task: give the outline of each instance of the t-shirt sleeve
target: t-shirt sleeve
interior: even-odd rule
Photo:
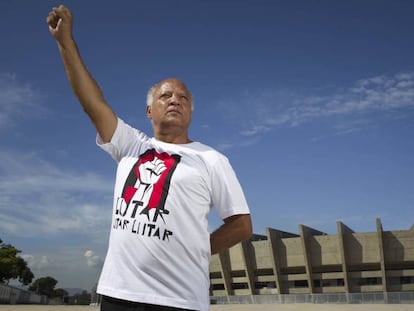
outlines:
[[[217,210],[219,215],[222,219],[239,214],[251,214],[244,194],[242,188],[232,167],[227,158],[223,156],[212,165],[211,183],[212,193],[212,201],[213,205]]]
[[[113,135],[110,142],[104,144],[101,138],[97,133],[96,141],[97,145],[105,151],[118,163],[123,157],[133,154],[139,154],[143,143],[148,142],[149,138],[143,133],[125,123],[122,119],[118,118],[117,126]]]

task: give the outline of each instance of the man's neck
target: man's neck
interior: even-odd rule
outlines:
[[[188,137],[188,136],[186,132],[181,135],[180,135],[169,133],[154,132],[154,137],[158,140],[166,143],[177,144],[186,144],[192,142]]]

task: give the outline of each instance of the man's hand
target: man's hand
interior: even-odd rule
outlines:
[[[54,7],[46,19],[46,22],[49,26],[49,30],[52,35],[58,42],[58,43],[63,45],[66,40],[72,40],[72,19],[73,21],[72,15],[69,9],[62,5],[58,7]]]

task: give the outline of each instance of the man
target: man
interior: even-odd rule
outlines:
[[[124,123],[107,104],[99,87],[84,65],[72,35],[72,16],[69,10],[62,5],[52,10],[47,18],[50,33],[56,40],[70,84],[76,96],[97,130],[97,144],[114,158],[118,164],[114,193],[112,223],[108,251],[98,285],[98,292],[103,296],[101,310],[209,310],[209,261],[211,254],[220,252],[251,236],[252,228],[248,206],[237,178],[226,157],[208,146],[190,140],[188,132],[191,121],[193,102],[191,93],[181,81],[172,78],[161,81],[148,91],[146,113],[152,123],[154,138],[150,137]],[[223,225],[210,235],[207,226],[207,214],[214,205],[224,221]]]

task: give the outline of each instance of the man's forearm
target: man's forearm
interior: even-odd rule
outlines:
[[[58,42],[58,47],[64,66],[67,77],[71,86],[83,109],[91,119],[103,141],[105,142],[109,142],[115,129],[117,120],[115,115],[109,105],[105,101],[103,93],[98,84],[88,70],[82,60],[76,42],[72,39],[67,39],[63,44]]]
[[[101,104],[105,102],[103,94],[99,86],[87,69],[82,60],[75,41],[73,39],[69,40],[66,40],[65,44],[58,43],[59,50],[65,69],[66,74],[70,84],[75,94],[85,111],[88,115],[93,114],[94,109],[98,109],[97,105]]]
[[[235,215],[228,218],[224,220],[225,222],[224,224],[210,235],[211,254],[219,253],[250,237],[252,234],[252,227],[251,218],[249,214],[244,215]]]

